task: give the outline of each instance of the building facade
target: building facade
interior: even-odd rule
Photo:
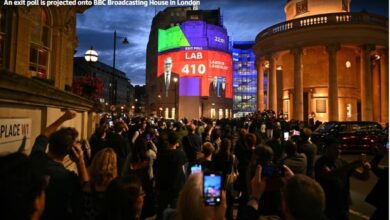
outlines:
[[[169,7],[159,12],[153,19],[147,50],[146,85],[146,110],[149,114],[176,119],[184,117],[191,118],[207,117],[212,118],[232,118],[232,61],[229,49],[227,32],[222,23],[221,15],[219,10],[194,10],[190,7]],[[167,76],[174,76],[171,81]]]
[[[110,86],[114,86],[114,91],[113,89],[114,97],[116,92],[116,98],[115,102],[118,108],[125,106],[129,107],[134,100],[134,86],[131,85],[131,81],[127,78],[125,73],[117,69],[115,70],[113,79],[113,67],[98,61],[96,62],[87,62],[84,57],[74,57],[74,78],[76,79],[82,76],[87,76],[99,78],[103,83],[103,91],[99,101],[106,106],[111,105],[110,100],[112,100],[110,92]]]
[[[25,152],[29,153],[34,140],[44,128],[56,120],[59,116],[63,114],[64,108],[74,109],[78,112],[76,118],[64,124],[64,126],[71,126],[79,130],[79,138],[88,138],[94,128],[94,122],[96,115],[92,112],[93,102],[69,92],[72,84],[73,76],[73,54],[77,45],[76,28],[76,14],[84,11],[86,7],[22,7],[0,6],[0,13],[0,123],[2,128],[8,130],[12,128],[24,128],[10,133],[0,135],[0,153],[16,151],[23,141],[25,141]]]
[[[254,112],[257,110],[257,70],[255,64],[255,55],[252,50],[252,46],[254,45],[254,42],[238,41],[233,43],[232,49],[233,55],[233,109],[234,117],[241,117]]]
[[[262,31],[257,35],[254,49],[257,59],[257,67],[259,72],[269,71],[269,90],[268,96],[269,108],[276,111],[282,111],[290,119],[307,120],[309,114],[314,113],[319,121],[349,121],[358,120],[377,121],[383,123],[388,122],[388,18],[364,12],[360,13],[350,12],[350,0],[289,0],[285,5],[286,21],[270,27]],[[258,108],[263,110],[262,93],[258,97]],[[258,90],[263,91],[262,84],[258,84]],[[262,81],[263,74],[259,74],[258,81]]]

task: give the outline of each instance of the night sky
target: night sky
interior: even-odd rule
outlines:
[[[99,54],[99,61],[112,66],[113,50],[113,34],[116,29],[118,36],[127,37],[129,44],[125,45],[121,44],[121,39],[117,38],[116,68],[126,73],[128,77],[133,85],[140,85],[145,84],[146,49],[152,20],[156,12],[164,10],[164,7],[158,7],[150,6],[146,7],[140,6],[95,6],[88,9],[82,14],[78,14],[77,19],[77,35],[79,39],[79,47],[75,56],[83,56],[86,50],[92,46]],[[285,20],[284,7],[286,0],[200,0],[201,4],[198,9],[208,10],[220,8],[223,17],[223,21],[231,40],[236,41],[245,41],[249,40],[253,41],[259,32],[268,27]],[[359,12],[363,10],[388,17],[389,11],[389,5],[388,0],[351,0],[351,12]]]

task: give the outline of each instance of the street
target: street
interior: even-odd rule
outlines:
[[[366,181],[362,181],[355,178],[351,177],[350,182],[351,186],[350,191],[351,189],[352,204],[350,208],[350,220],[359,220],[368,219],[372,215],[376,208],[372,206],[364,201],[366,197],[371,190],[374,186],[377,181],[377,177],[370,171],[370,178]],[[359,158],[360,158],[360,155],[356,154],[354,155],[342,155],[342,158],[350,162]],[[381,161],[381,165],[388,166],[388,155]],[[372,156],[368,155],[368,159],[371,160]]]

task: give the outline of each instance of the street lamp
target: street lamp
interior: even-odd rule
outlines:
[[[116,30],[115,29],[114,34],[113,41],[114,39],[113,53],[113,65],[112,74],[112,78],[110,86],[110,90],[111,96],[110,95],[111,100],[111,104],[115,105],[116,104],[117,90],[117,83],[115,83],[115,73],[116,51],[116,39],[119,38],[124,38],[122,42],[122,44],[126,45],[129,44],[129,43],[126,37],[117,36]]]
[[[89,50],[86,51],[84,57],[87,62],[97,62],[98,60],[98,53],[94,50],[92,46],[91,46]]]
[[[175,84],[175,95],[174,100],[175,116],[176,121],[177,119],[178,112],[177,105],[177,86],[178,78],[176,77],[174,77],[173,80]]]
[[[88,63],[91,62],[93,63],[98,61],[98,53],[94,50],[92,46],[91,45],[90,49],[85,52],[84,57],[85,59]],[[90,68],[90,73],[93,73],[92,72],[92,68]],[[91,74],[89,74],[91,75],[93,74]]]

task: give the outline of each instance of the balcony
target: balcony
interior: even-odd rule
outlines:
[[[268,28],[259,33],[256,38],[256,41],[258,41],[276,34],[304,28],[316,26],[335,25],[355,24],[364,25],[372,25],[381,26],[387,28],[388,26],[388,19],[385,17],[367,13],[333,13],[329,14],[323,14],[301,18],[279,23]]]

